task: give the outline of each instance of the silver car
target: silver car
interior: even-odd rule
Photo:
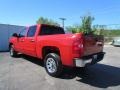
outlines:
[[[117,37],[113,39],[112,44],[114,46],[120,46],[120,37]]]

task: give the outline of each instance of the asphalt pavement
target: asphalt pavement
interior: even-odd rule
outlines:
[[[24,55],[18,56],[20,57],[14,58],[10,57],[8,52],[0,52],[0,90],[99,90],[103,89],[114,90],[120,90],[120,47],[115,47],[108,45],[109,46],[105,46],[104,50],[106,53],[104,60],[95,65],[88,67],[84,72],[79,69],[66,69],[61,77],[57,78],[52,77],[47,74],[43,66],[43,62],[35,58],[29,57]]]

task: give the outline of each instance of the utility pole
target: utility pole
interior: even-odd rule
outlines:
[[[64,28],[64,21],[67,19],[65,18],[59,18],[62,22],[63,30]]]

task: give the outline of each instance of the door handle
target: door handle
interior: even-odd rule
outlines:
[[[30,42],[35,42],[35,40],[31,39]]]
[[[22,42],[24,42],[24,40],[19,40]]]

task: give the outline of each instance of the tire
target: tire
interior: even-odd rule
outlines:
[[[11,57],[15,57],[19,54],[14,50],[14,46],[12,44],[9,49],[10,51],[9,50],[10,54]]]
[[[50,76],[57,77],[61,75],[63,68],[61,61],[60,56],[54,53],[50,53],[47,55],[46,56],[44,60],[44,64],[46,71]]]

